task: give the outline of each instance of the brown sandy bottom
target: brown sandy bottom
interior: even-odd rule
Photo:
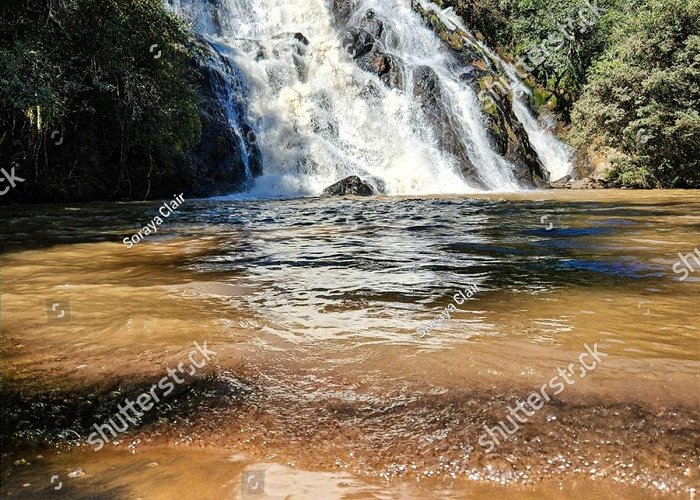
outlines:
[[[69,377],[49,393],[37,393],[30,387],[5,392],[5,406],[13,409],[3,417],[20,430],[14,436],[52,443],[51,447],[28,448],[18,439],[3,456],[3,496],[47,495],[56,484],[48,483],[54,473],[64,480],[70,498],[172,498],[171,493],[185,489],[199,492],[197,498],[236,498],[242,495],[241,479],[250,471],[266,470],[264,493],[270,498],[375,498],[496,497],[508,492],[522,498],[597,496],[621,498],[690,497],[698,483],[700,434],[696,405],[647,401],[637,398],[604,397],[576,388],[556,396],[490,454],[477,441],[485,425],[496,426],[517,399],[524,400],[533,390],[533,386],[497,383],[485,388],[482,380],[465,388],[417,387],[415,381],[387,380],[381,390],[372,390],[298,368],[293,373],[283,367],[240,366],[195,377],[146,415],[141,426],[123,433],[97,453],[85,441],[93,423],[104,423],[118,411],[116,405],[147,390],[159,377],[144,377],[140,383],[103,383],[78,387]],[[80,469],[86,474],[71,479],[66,474]]]

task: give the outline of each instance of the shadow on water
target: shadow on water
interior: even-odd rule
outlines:
[[[139,417],[134,416],[133,410],[125,412],[137,423],[128,423],[123,419],[115,419],[127,400],[134,401],[157,385],[160,379],[139,381],[127,380],[117,382],[108,379],[102,383],[65,390],[57,389],[48,392],[42,387],[17,387],[5,388],[0,395],[3,401],[2,414],[2,445],[4,449],[23,442],[36,443],[87,446],[88,436],[95,431],[94,425],[109,423],[118,430],[126,424],[125,435],[114,436],[107,434],[110,439],[120,439],[136,432],[147,431],[153,427],[175,421],[185,421],[203,408],[238,407],[255,393],[255,389],[247,383],[227,375],[209,375],[188,380],[182,385],[171,384],[175,387],[172,393]]]

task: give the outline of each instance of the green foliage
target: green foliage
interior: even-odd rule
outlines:
[[[700,187],[700,0],[648,0],[641,9],[613,29],[610,48],[591,69],[588,83],[574,109],[572,138],[575,144],[581,146],[595,140],[622,152],[625,159],[618,160],[611,179],[623,185],[640,184],[646,187]]]
[[[562,114],[564,120],[573,124],[569,138],[579,149],[593,144],[611,147],[619,152],[611,178],[619,185],[641,187],[700,187],[700,115],[700,51],[699,0],[553,0],[441,0],[441,5],[452,7],[475,29],[524,68],[544,92],[535,88],[533,106],[537,109],[547,103]]]
[[[592,63],[607,47],[611,26],[618,22],[623,10],[629,8],[637,1],[611,0],[448,0],[442,3],[453,5],[471,26],[483,34],[489,41],[508,53],[523,71],[532,74],[538,84],[550,94],[548,98],[567,120],[572,106],[579,96],[585,81],[586,72]],[[531,103],[537,107],[543,103],[542,98],[536,103]]]
[[[196,144],[201,133],[194,74],[190,65],[191,52],[190,37],[186,28],[176,17],[166,12],[159,0],[25,0],[0,7],[0,106],[4,128],[0,137],[1,159],[17,162],[18,174],[28,180],[21,187],[35,199],[89,199],[146,197],[156,186],[177,185],[176,154]]]

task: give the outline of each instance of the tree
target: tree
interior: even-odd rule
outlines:
[[[595,142],[620,150],[611,179],[621,184],[642,187],[696,187],[700,185],[700,0],[649,0],[613,30],[610,49],[592,68],[581,98],[574,108],[572,137],[576,146]]]
[[[178,179],[173,156],[198,140],[200,133],[195,76],[190,64],[192,48],[190,35],[179,19],[165,11],[160,0],[26,0],[3,6],[0,12],[0,104],[3,128],[0,137],[0,155],[4,164],[15,162],[28,179],[23,185],[35,199],[91,199],[147,197],[156,183],[164,191]]]

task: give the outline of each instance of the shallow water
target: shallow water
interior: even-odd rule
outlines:
[[[50,495],[56,473],[74,496],[169,498],[183,488],[197,488],[203,498],[238,498],[246,470],[265,470],[265,494],[272,498],[493,498],[516,494],[519,498],[692,496],[698,483],[700,337],[697,324],[700,265],[682,282],[672,266],[700,245],[700,198],[695,192],[554,191],[462,197],[274,200],[268,201],[188,200],[152,234],[131,248],[122,243],[157,214],[159,203],[2,207],[2,348],[4,389],[2,495]],[[105,422],[127,396],[133,399],[187,358],[194,341],[205,342],[218,354],[130,430],[96,453],[86,441],[93,424]],[[510,406],[537,390],[586,351],[584,343],[607,355],[583,377],[578,376],[490,453],[478,441],[484,430],[507,418]],[[428,333],[425,327],[451,304],[457,309]],[[477,291],[459,304],[454,295],[473,284]],[[86,472],[78,478],[66,476],[79,466]],[[13,465],[23,458],[32,465]]]

